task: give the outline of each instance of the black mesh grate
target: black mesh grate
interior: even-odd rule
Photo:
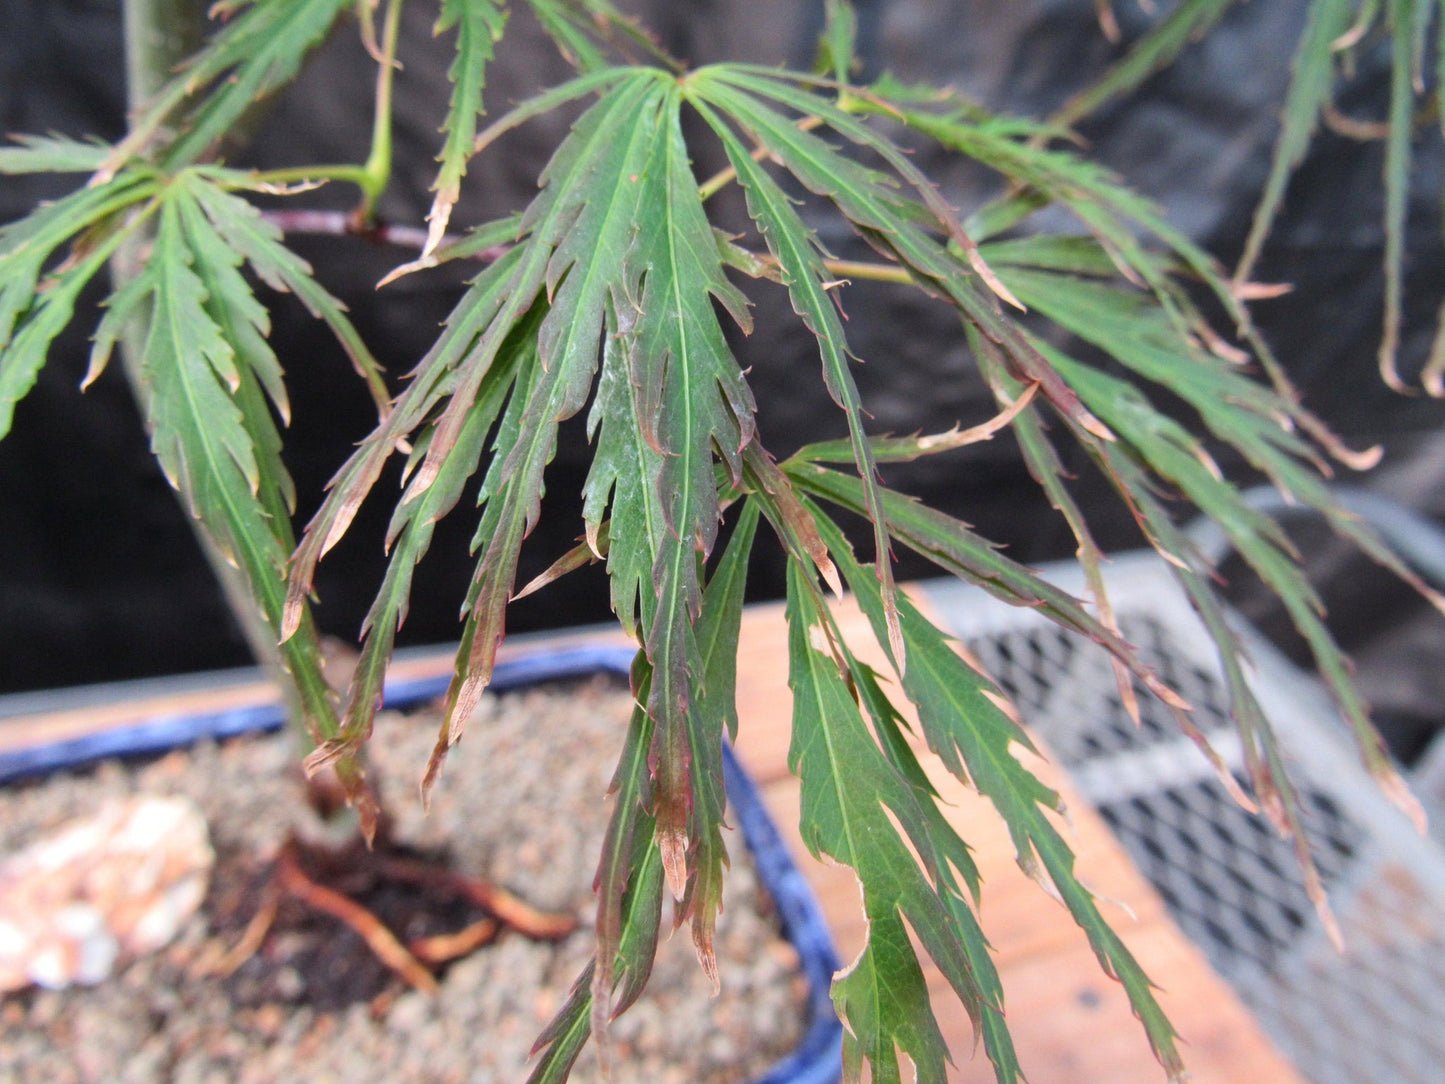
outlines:
[[[1433,1084],[1445,1074],[1445,906],[1428,896],[1408,868],[1384,860],[1381,842],[1350,809],[1350,782],[1296,765],[1291,772],[1301,792],[1309,844],[1350,949],[1346,956],[1335,953],[1309,900],[1293,847],[1263,819],[1240,808],[1179,729],[1168,707],[1141,693],[1138,726],[1123,709],[1111,663],[1099,648],[1052,626],[1025,621],[966,639],[968,648],[1020,708],[1028,724],[1112,828],[1138,867],[1159,892],[1179,926],[1202,949],[1307,1078],[1318,1084]],[[1138,612],[1120,623],[1160,677],[1193,705],[1193,720],[1220,749],[1239,759],[1224,688],[1208,658],[1193,658],[1163,621]]]
[[[1215,778],[1114,803],[1100,802],[1097,808],[1129,852],[1135,864],[1160,892],[1177,923],[1225,977],[1242,976],[1257,967],[1273,971],[1281,955],[1313,922],[1314,914],[1292,845],[1262,819],[1241,808]],[[1334,805],[1324,793],[1305,794],[1314,860],[1328,890],[1360,842],[1361,830],[1342,817],[1318,815]]]

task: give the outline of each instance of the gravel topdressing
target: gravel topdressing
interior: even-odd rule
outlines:
[[[525,1081],[531,1043],[562,1002],[591,953],[594,906],[591,883],[610,807],[605,797],[632,705],[626,690],[599,678],[567,687],[485,698],[434,790],[430,815],[421,812],[416,784],[435,738],[435,720],[386,712],[378,719],[371,759],[399,840],[462,871],[506,886],[535,906],[574,913],[582,926],[561,944],[536,944],[510,932],[444,970],[438,998],[409,990],[376,962],[346,927],[287,900],[260,951],[225,980],[205,974],[238,939],[257,907],[267,869],[298,814],[301,788],[295,740],[279,734],[199,747],[135,767],[116,763],[0,792],[0,854],[114,797],[143,793],[187,796],[205,810],[218,860],[207,901],[170,947],[126,966],[98,987],[55,992],[30,989],[0,1002],[0,1083],[259,1084],[266,1082],[452,1084]],[[715,1084],[748,1080],[796,1046],[806,1026],[806,991],[793,948],[779,938],[770,904],[758,889],[740,837],[729,838],[733,859],[716,938],[722,993],[714,1000],[685,929],[662,946],[647,994],[612,1027],[613,1080]],[[601,1079],[590,1044],[572,1077],[579,1082]]]

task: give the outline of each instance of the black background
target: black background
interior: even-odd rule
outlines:
[[[77,391],[96,314],[83,308],[0,446],[0,692],[242,664],[246,652],[175,500],[154,465],[118,365],[83,396]],[[1374,374],[1382,298],[1382,149],[1322,132],[1293,185],[1257,279],[1295,283],[1294,294],[1256,306],[1258,321],[1315,409],[1355,446],[1385,442],[1389,456],[1367,483],[1430,514],[1445,512],[1439,403],[1389,393]],[[1165,207],[1174,222],[1231,264],[1240,249],[1267,165],[1305,0],[1238,4],[1220,27],[1134,97],[1081,125],[1091,152]],[[1122,52],[1100,35],[1090,0],[874,0],[860,4],[869,69],[949,83],[989,106],[1043,117]],[[119,6],[111,0],[0,0],[0,130],[117,137],[124,128]],[[978,423],[991,412],[953,317],[896,287],[855,285],[844,296],[860,386],[878,432]],[[1342,638],[1362,659],[1362,680],[1399,748],[1408,753],[1431,729],[1445,690],[1438,659],[1442,629],[1408,596],[1312,535],[1310,549]],[[275,348],[287,368],[295,412],[287,454],[307,517],[330,474],[368,428],[371,406],[330,337],[287,298],[276,298]],[[1065,525],[1045,506],[1006,437],[937,463],[889,470],[885,479],[963,517],[1027,562],[1069,557],[1074,547]],[[394,376],[405,372],[423,352],[460,291],[457,277],[414,275],[378,293],[373,283],[407,254],[357,240],[311,239],[298,243]],[[365,157],[373,67],[350,32],[340,32],[277,106],[243,161],[268,166]],[[843,429],[818,377],[818,355],[778,291],[756,290],[756,332],[736,347],[756,386],[764,441],[776,454]],[[639,3],[670,49],[689,60],[807,61],[822,4],[703,0],[683,4]],[[450,42],[431,38],[432,4],[408,6],[398,90],[397,175],[380,211],[389,220],[419,224],[428,205]],[[1405,372],[1418,368],[1428,348],[1445,278],[1440,235],[1440,141],[1437,131],[1419,144],[1409,237]],[[386,480],[348,539],[319,568],[320,620],[326,632],[351,639],[381,574]],[[563,114],[531,125],[474,163],[457,217],[465,224],[523,205],[568,118]],[[436,643],[456,637],[458,605],[470,573],[466,505],[441,527],[420,576],[403,642]],[[548,476],[548,511],[524,553],[523,581],[571,546],[580,528],[577,497],[589,453],[579,425],[571,425]],[[555,51],[519,13],[488,78],[487,100],[497,106],[567,74]],[[608,614],[603,578],[584,572],[515,607],[509,627],[518,630],[604,620]],[[1108,549],[1138,544],[1131,526],[1099,480],[1077,461],[1079,494]],[[921,152],[918,159],[964,212],[995,191],[995,179],[974,167]],[[1385,53],[1369,52],[1340,103],[1353,116],[1381,118],[1388,84]],[[21,216],[36,200],[63,191],[45,178],[0,180],[0,220]],[[756,598],[780,592],[781,562],[762,552],[754,572]],[[1287,642],[1278,619],[1238,576],[1239,603]],[[1115,4],[1128,42],[1148,26],[1137,4]],[[837,221],[814,223],[840,256],[857,247]],[[700,142],[695,165],[701,176],[715,169],[717,149]],[[352,196],[338,189],[317,198],[344,207]]]

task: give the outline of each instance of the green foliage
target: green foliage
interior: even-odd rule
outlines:
[[[390,277],[486,252],[490,258],[394,398],[344,311],[251,200],[328,179],[359,185],[369,214],[391,156],[384,108],[366,165],[305,164],[260,175],[212,164],[255,103],[285,86],[349,6],[347,0],[242,0],[213,9],[223,24],[113,148],[46,136],[0,149],[0,173],[89,173],[91,183],[0,230],[0,436],[89,282],[114,260],[116,282],[95,332],[91,380],[118,345],[127,357],[161,466],[218,551],[240,569],[263,621],[276,637],[314,747],[308,769],[332,765],[366,814],[361,758],[416,571],[439,521],[473,495],[475,560],[444,724],[424,784],[429,787],[489,681],[510,601],[592,561],[606,561],[618,622],[636,641],[635,710],[613,783],[614,807],[597,873],[597,954],[539,1044],[534,1082],[563,1080],[586,1041],[641,994],[657,945],[664,891],[674,896],[708,973],[726,853],[720,750],[736,729],[736,651],[749,557],[765,519],[788,558],[789,663],[794,710],[790,764],[802,781],[804,842],[858,872],[871,937],[860,958],[834,982],[850,1073],[869,1063],[875,1080],[944,1080],[948,1059],[915,945],[935,963],[969,1012],[999,1081],[1021,1080],[999,983],[976,913],[983,891],[967,844],[947,822],[899,708],[910,704],[931,759],[989,799],[1007,826],[1021,866],[1058,897],[1129,998],[1164,1069],[1177,1078],[1183,1065],[1147,978],[1103,919],[1054,823],[1059,801],[1014,754],[1030,742],[999,693],[894,586],[893,545],[1103,645],[1115,660],[1126,705],[1140,688],[1163,699],[1247,803],[1174,694],[1142,662],[1114,623],[1090,529],[1071,492],[1055,443],[1072,439],[1098,464],[1193,601],[1219,650],[1257,800],[1294,838],[1323,910],[1281,752],[1255,700],[1210,574],[1164,502],[1177,496],[1213,519],[1286,606],[1358,736],[1365,761],[1394,792],[1396,781],[1286,538],[1217,471],[1207,445],[1228,447],[1387,566],[1409,575],[1367,528],[1334,506],[1320,476],[1325,454],[1351,458],[1298,402],[1223,269],[1120,181],[1059,143],[1065,125],[1134,88],[1225,14],[1229,0],[1183,1],[1102,80],[1049,124],[995,115],[935,87],[851,86],[855,26],[848,3],[832,2],[816,75],[723,64],[687,72],[604,0],[527,0],[532,15],[579,71],[479,127],[487,68],[510,25],[505,0],[440,0],[434,27],[456,40],[428,240],[420,256]],[[1002,413],[972,430],[908,438],[870,433],[842,313],[850,276],[911,285],[955,312]],[[1011,428],[1031,472],[1075,534],[1094,598],[1087,604],[1054,587],[957,521],[883,485],[876,464],[944,453]],[[1331,89],[1337,62],[1380,17],[1394,37],[1394,88],[1386,155],[1390,256],[1386,337],[1397,336],[1410,113],[1435,4],[1403,0],[1365,7],[1318,0],[1300,49],[1278,152],[1238,279],[1246,277]],[[288,398],[256,282],[294,294],[335,333],[378,402],[379,421],[340,470],[298,545],[292,531],[293,488],[280,459]],[[747,291],[783,289],[812,339],[847,436],[775,463],[757,439],[753,394],[728,340],[752,329]],[[309,608],[315,573],[397,452],[407,459],[388,533],[389,564],[363,627],[361,661],[339,707],[324,682]],[[568,104],[580,114],[546,166],[531,204],[456,241],[445,238],[469,161],[506,131]],[[516,585],[520,551],[537,520],[560,423],[584,410],[595,457],[583,489],[583,542],[532,585]],[[997,171],[1007,194],[960,217],[906,153],[900,130]],[[861,662],[825,603],[822,584],[855,595],[893,672],[887,678]],[[807,224],[816,205],[827,205],[878,253],[876,264],[836,261]],[[730,182],[742,188],[751,228],[736,239],[714,229],[707,200]],[[703,185],[693,176],[688,133],[717,141],[731,168]],[[859,561],[827,507],[869,522],[873,560]],[[1185,281],[1200,282],[1237,328],[1234,342],[1212,327]],[[1051,205],[1069,210],[1078,228],[1067,235],[1034,233],[1030,216]],[[393,34],[377,48],[380,103],[389,104]],[[1183,423],[1154,405],[1160,395],[1192,413]],[[1445,359],[1439,350],[1425,383],[1436,390]],[[1268,383],[1240,367],[1253,357]]]
[[[472,3],[467,0],[443,0],[442,11],[435,25],[435,34],[456,28],[456,57],[449,74],[454,85],[444,129],[446,138],[439,156],[441,168],[434,188],[437,194],[429,218],[433,248],[445,232],[452,208],[459,197],[461,182],[475,142],[477,117],[485,112],[482,93],[487,65],[493,57],[494,47],[504,32],[507,14],[499,2]]]
[[[1105,104],[1135,89],[1149,77],[1172,62],[1193,41],[1220,20],[1237,0],[1182,0],[1101,79],[1072,98],[1055,117],[1055,122],[1062,125],[1071,124]],[[1098,0],[1102,10],[1108,10],[1109,0]]]
[[[1241,292],[1246,287],[1284,200],[1289,179],[1303,161],[1322,116],[1343,135],[1384,141],[1385,232],[1386,238],[1384,327],[1378,362],[1384,381],[1399,391],[1407,388],[1397,369],[1404,304],[1405,231],[1413,145],[1425,117],[1445,126],[1445,9],[1440,0],[1312,0],[1297,50],[1271,169],[1233,282]],[[1235,0],[1183,0],[1154,30],[1138,41],[1108,75],[1070,101],[1053,119],[1056,124],[1070,125],[1134,87],[1180,52],[1190,40],[1223,17]],[[1389,42],[1391,74],[1388,115],[1379,123],[1340,116],[1334,108],[1336,86],[1353,71],[1362,52],[1383,40]],[[1435,344],[1418,378],[1430,396],[1445,396],[1445,311],[1443,307]],[[1426,59],[1433,45],[1436,68],[1432,85],[1427,86]],[[1423,118],[1415,114],[1419,102],[1426,101]]]
[[[207,46],[132,124],[130,134],[116,146],[97,176],[103,176],[161,143],[163,147],[155,155],[169,170],[192,164],[224,138],[255,103],[293,80],[308,52],[316,46],[353,0],[223,0],[210,8],[211,17],[226,22]],[[167,143],[163,127],[170,124],[175,136]]]

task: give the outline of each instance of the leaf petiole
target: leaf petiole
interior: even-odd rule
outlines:
[[[395,72],[398,66],[396,59],[400,15],[404,0],[388,0],[382,32],[381,53],[377,81],[371,145],[369,155],[357,182],[363,191],[363,200],[356,212],[358,222],[369,222],[373,216],[376,204],[390,181],[392,162],[392,95]]]
[[[358,227],[372,223],[376,205],[390,182],[393,158],[392,119],[392,101],[400,16],[403,0],[390,0],[385,13],[380,48],[371,144],[365,164],[352,163],[309,165],[254,172],[248,175],[247,183],[252,186],[303,186],[334,182],[349,183],[360,189],[362,199],[351,217]]]

